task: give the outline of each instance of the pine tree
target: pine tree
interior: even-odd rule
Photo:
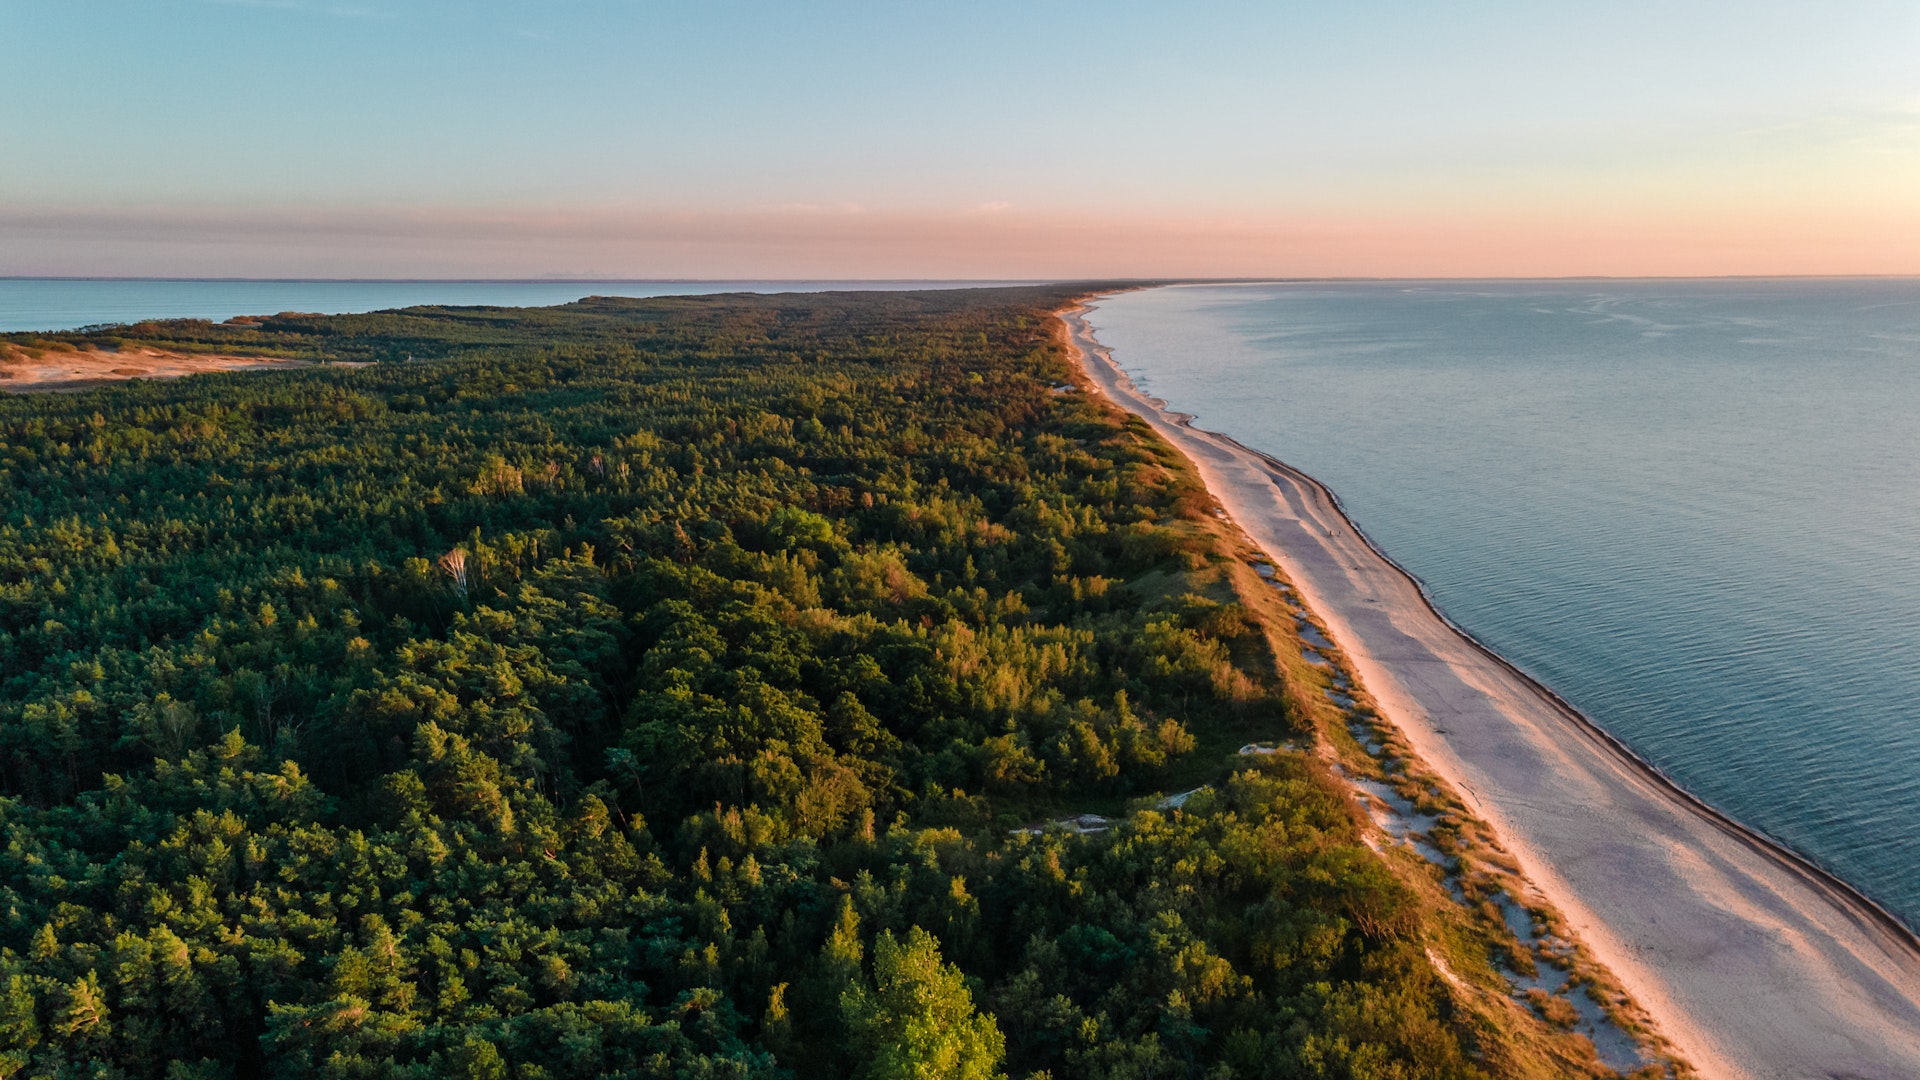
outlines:
[[[891,932],[883,932],[875,941],[873,987],[857,984],[843,995],[841,1004],[858,1057],[864,1061],[863,1080],[998,1080],[1006,1041],[991,1015],[977,1013],[960,969],[943,962],[936,939],[916,925],[901,944]]]

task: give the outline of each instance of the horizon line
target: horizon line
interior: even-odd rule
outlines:
[[[534,285],[599,284],[685,285],[750,283],[781,284],[849,283],[868,284],[938,283],[1013,286],[1062,284],[1147,283],[1162,285],[1286,284],[1291,283],[1426,281],[1543,281],[1830,280],[1920,280],[1920,271],[1881,273],[1652,274],[1476,275],[1303,275],[1201,277],[1197,276],[1067,276],[1038,278],[984,277],[756,277],[752,276],[631,278],[625,277],[367,277],[91,275],[0,274],[0,281],[310,284],[523,284]]]

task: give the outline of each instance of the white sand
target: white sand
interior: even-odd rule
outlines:
[[[1835,879],[1712,811],[1660,777],[1567,705],[1444,620],[1411,578],[1367,544],[1320,483],[1226,437],[1199,430],[1137,389],[1100,346],[1077,309],[1062,315],[1087,374],[1104,394],[1145,421],[1191,459],[1225,510],[1294,582],[1382,708],[1423,760],[1461,790],[1596,957],[1611,969],[1687,1059],[1706,1077],[1877,1080],[1920,1079],[1920,940]]]

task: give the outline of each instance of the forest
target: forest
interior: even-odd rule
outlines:
[[[1428,949],[1429,902],[1362,839],[1363,820],[1325,762],[1258,617],[1233,591],[1231,538],[1190,469],[1163,442],[1076,384],[1050,314],[1080,288],[588,300],[550,309],[422,308],[368,315],[148,323],[26,340],[300,358],[314,367],[121,385],[0,400],[0,1077],[903,1078],[1470,1078],[1503,1075],[1503,1032],[1456,1006]]]

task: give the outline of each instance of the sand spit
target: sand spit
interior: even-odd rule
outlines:
[[[305,361],[271,358],[184,353],[145,348],[72,350],[68,349],[22,350],[0,345],[0,392],[21,393],[79,389],[136,378],[162,379],[213,371],[262,370],[307,366]]]
[[[1563,913],[1587,947],[1653,1016],[1684,1059],[1712,1078],[1883,1080],[1920,1079],[1920,941],[1895,919],[1819,869],[1720,815],[1677,788],[1545,688],[1444,620],[1415,580],[1373,548],[1319,482],[1224,436],[1202,431],[1137,388],[1096,341],[1079,307],[1061,315],[1091,382],[1186,454],[1228,514],[1284,570],[1391,721],[1425,762],[1466,796],[1472,809],[1496,829],[1530,881]]]

